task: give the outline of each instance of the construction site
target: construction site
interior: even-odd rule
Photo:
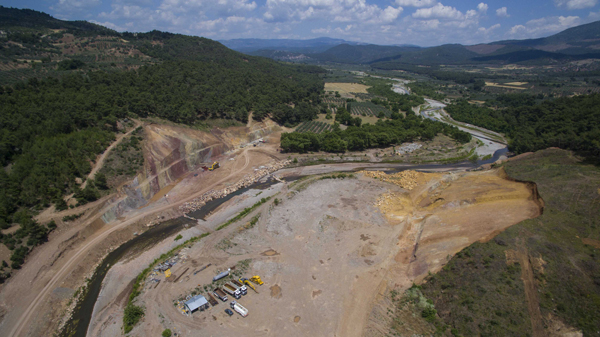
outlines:
[[[195,335],[304,336],[308,335],[371,336],[386,323],[377,314],[391,290],[402,290],[441,268],[449,257],[475,241],[487,240],[514,223],[539,215],[542,207],[530,185],[507,180],[502,171],[491,170],[482,172],[426,173],[407,171],[389,175],[379,172],[367,171],[341,176],[314,175],[292,182],[278,183],[265,190],[249,190],[235,198],[196,227],[181,232],[184,239],[210,232],[206,237],[183,248],[173,260],[166,261],[145,278],[142,292],[136,304],[145,307],[145,314],[131,335],[154,335],[167,328],[182,335]],[[91,336],[111,336],[120,333],[124,295],[129,292],[125,280],[135,278],[136,272],[174,244],[168,241],[133,259],[115,265],[108,274],[88,332]],[[270,200],[224,230],[211,230],[266,195]],[[224,311],[232,306],[221,299],[225,296],[243,307],[232,316]],[[257,275],[264,284],[241,283]],[[284,169],[281,175],[295,175],[302,169]],[[257,290],[245,289],[246,295],[235,295],[241,285]],[[204,303],[198,310],[190,310],[189,303]],[[227,275],[215,281],[224,271]]]
[[[167,328],[180,336],[203,335],[286,336],[324,335],[329,336],[385,335],[386,316],[381,313],[391,309],[388,299],[390,291],[402,291],[428,274],[437,272],[452,255],[475,241],[485,241],[514,224],[541,214],[541,205],[532,186],[507,179],[502,169],[468,172],[459,165],[441,165],[423,172],[407,170],[411,165],[352,163],[299,166],[279,151],[279,136],[283,129],[269,121],[207,132],[161,124],[140,122],[145,134],[143,171],[111,194],[84,206],[60,212],[43,211],[38,220],[82,214],[76,221],[59,223],[48,242],[33,251],[25,267],[3,286],[0,301],[2,328],[14,335],[47,335],[58,332],[77,335],[102,336],[123,336],[124,308],[131,304],[143,308],[143,315],[127,335],[138,336],[158,335]],[[151,235],[106,266],[100,279],[93,273],[105,258],[122,245]],[[169,219],[176,221],[166,233],[160,229]],[[78,304],[91,301],[83,310]],[[87,284],[96,291],[92,297]],[[227,271],[223,279],[214,278]]]

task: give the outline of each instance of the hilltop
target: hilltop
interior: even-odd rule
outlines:
[[[571,28],[548,37],[535,39],[498,41],[489,43],[472,45],[450,44],[424,48],[411,45],[401,45],[387,46],[371,44],[348,43],[347,41],[331,39],[326,41],[336,44],[325,50],[287,48],[283,43],[272,43],[258,50],[240,48],[238,50],[249,53],[277,59],[282,57],[281,51],[285,51],[286,60],[306,62],[329,62],[347,64],[371,64],[374,68],[387,69],[402,69],[401,66],[406,64],[415,65],[463,64],[468,63],[508,63],[533,62],[544,64],[559,61],[570,61],[594,58],[600,58],[599,46],[600,28],[600,21],[590,23]],[[299,53],[304,56],[299,58]],[[320,48],[326,45],[322,44]]]

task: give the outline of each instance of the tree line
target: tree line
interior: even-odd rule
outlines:
[[[444,134],[462,143],[468,143],[471,139],[471,135],[450,125],[425,119],[412,113],[407,113],[406,117],[394,112],[391,119],[385,120],[381,119],[374,124],[354,124],[353,119],[348,120],[348,129],[341,130],[336,122],[333,131],[319,134],[311,133],[283,133],[281,139],[281,146],[284,151],[301,153],[321,151],[335,153],[342,153],[346,151],[359,151],[371,148],[383,148],[407,142],[418,140],[430,140],[440,133]]]
[[[462,100],[448,106],[446,110],[454,119],[486,128],[495,131],[504,133],[510,138],[509,147],[513,152],[520,153],[534,151],[551,147],[556,147],[573,150],[587,156],[600,156],[600,150],[600,97],[600,93],[586,96],[577,96],[569,98],[562,98],[531,105],[525,105],[514,107],[510,103],[508,108],[494,110],[487,107],[479,107]],[[532,98],[519,97],[527,102],[531,102]]]

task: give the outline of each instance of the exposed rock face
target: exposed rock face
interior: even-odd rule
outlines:
[[[183,177],[189,172],[195,170],[204,165],[208,166],[214,161],[218,161],[220,157],[253,141],[266,136],[279,127],[273,122],[269,120],[246,127],[234,127],[223,130],[216,128],[208,132],[175,126],[159,124],[149,124],[144,127],[146,138],[143,149],[144,155],[144,170],[130,183],[122,187],[120,200],[108,211],[101,218],[107,223],[115,219],[129,210],[143,206],[162,189]]]

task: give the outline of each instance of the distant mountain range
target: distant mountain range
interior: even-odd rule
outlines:
[[[300,53],[317,53],[325,51],[332,47],[343,44],[354,45],[359,45],[365,43],[353,42],[344,40],[325,37],[321,37],[319,38],[302,40],[298,39],[238,39],[224,40],[218,41],[229,48],[241,52],[249,54],[253,54],[261,50],[282,51]]]
[[[412,45],[401,45],[387,46],[346,41],[341,39],[323,38],[308,40],[279,40],[241,39],[220,41],[228,47],[247,54],[289,61],[314,62],[328,62],[352,64],[379,64],[384,63],[389,67],[390,63],[415,64],[454,64],[483,62],[488,63],[535,63],[540,64],[594,58],[600,58],[600,21],[571,28],[549,37],[535,39],[499,41],[485,44],[470,45],[452,44],[423,48]]]

